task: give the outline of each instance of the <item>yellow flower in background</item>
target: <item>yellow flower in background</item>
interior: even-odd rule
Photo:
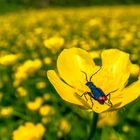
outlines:
[[[18,95],[22,97],[26,96],[27,94],[27,90],[23,87],[18,87],[17,90]]]
[[[62,37],[58,36],[54,36],[52,37],[45,40],[44,39],[44,43],[45,47],[53,51],[54,52],[55,52],[61,48],[63,47],[64,43],[64,39]]]
[[[36,83],[36,88],[39,89],[44,89],[46,86],[46,82],[41,81]]]
[[[13,132],[13,140],[41,140],[45,132],[45,127],[40,123],[39,123],[36,125],[35,126],[32,122],[28,122],[26,123],[24,124],[26,125],[21,125],[18,129]]]
[[[41,122],[44,124],[46,124],[50,122],[51,120],[51,118],[47,116],[43,117],[42,116]]]
[[[40,97],[36,97],[34,101],[31,101],[27,103],[27,107],[29,110],[36,111],[39,109],[43,102],[43,99]]]
[[[130,33],[125,32],[127,33],[122,33],[123,38],[120,40],[120,42],[121,46],[127,46],[133,39],[133,35]]]
[[[34,60],[28,60],[24,62],[21,66],[19,66],[14,76],[15,77],[14,86],[18,86],[21,82],[27,79],[30,75],[34,73],[41,68],[42,65],[42,61],[40,59],[36,59]]]
[[[48,101],[51,97],[49,93],[44,93],[43,95],[43,99],[47,101],[47,99]]]
[[[139,97],[140,93],[140,79],[127,87],[125,86],[130,75],[130,67],[131,63],[129,59],[129,54],[116,49],[103,50],[101,54],[102,66],[96,66],[89,53],[79,48],[72,48],[70,49],[64,49],[59,56],[57,62],[57,66],[59,77],[54,70],[47,71],[48,78],[57,91],[61,98],[68,102],[93,111],[99,113],[116,110],[124,106]],[[89,80],[97,87],[104,93],[105,97],[101,97],[100,92],[96,93],[96,96],[98,96],[98,100],[93,97],[94,93],[92,95],[90,88],[86,85]],[[91,94],[82,94],[87,92]]]
[[[130,68],[130,72],[132,76],[138,76],[140,73],[140,67],[136,64],[132,64]]]
[[[69,133],[71,129],[71,125],[70,122],[67,122],[69,121],[64,118],[60,120],[58,128],[58,132],[57,133],[58,137],[61,137]]]
[[[48,65],[52,63],[52,61],[51,57],[46,57],[43,59],[44,63]]]
[[[90,25],[88,26],[95,27],[101,26],[102,22],[101,18],[93,18],[95,19],[90,19],[88,24]]]
[[[40,107],[39,111],[40,115],[45,116],[51,115],[54,114],[54,108],[53,108],[49,105],[44,105]]]
[[[122,128],[122,130],[123,132],[128,133],[130,131],[130,127],[128,125],[124,125]]]
[[[9,106],[7,107],[2,107],[0,111],[0,116],[6,117],[10,116],[13,112],[13,107]]]
[[[3,66],[13,65],[17,60],[20,56],[19,54],[7,54],[9,55],[5,55],[1,57],[0,58],[0,64],[5,65]]]
[[[43,28],[39,27],[38,27],[36,28],[35,28],[34,32],[36,33],[34,34],[41,35],[39,34],[43,33]]]
[[[119,116],[117,111],[113,111],[113,112],[108,113],[110,114],[105,113],[101,113],[99,117],[99,121],[97,123],[97,127],[101,128],[105,126],[113,126],[117,125],[117,124],[119,120]]]

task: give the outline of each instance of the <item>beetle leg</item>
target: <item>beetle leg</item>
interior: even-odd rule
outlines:
[[[111,97],[110,93],[107,95],[108,99],[108,103],[112,108],[113,105],[111,101],[110,100],[110,95]]]
[[[87,92],[88,95],[92,98],[96,100],[91,92]]]
[[[108,103],[112,108],[113,105],[111,101],[109,100],[108,99]]]
[[[82,96],[87,94],[89,93],[85,92],[81,95],[79,96],[82,97]]]
[[[85,92],[81,95],[79,96],[82,97],[85,93]]]
[[[110,102],[110,98],[111,93],[112,93],[118,90],[118,89],[115,90],[110,92],[105,96],[108,97],[109,97],[108,99],[108,103],[112,108],[113,105],[111,101]]]
[[[112,103],[106,102],[104,102],[105,104],[111,107],[113,106]]]
[[[88,100],[86,96],[87,93],[90,97],[90,100],[92,104],[91,110],[92,109],[94,104],[92,99],[95,99],[93,95],[89,92],[84,92],[80,97],[84,96],[87,102]]]
[[[87,102],[88,100],[86,96],[87,93],[88,95],[88,92],[84,92],[81,96],[80,94],[80,97],[84,96],[86,100]]]
[[[91,95],[90,98],[92,105],[91,109],[92,109],[94,104],[92,100],[92,99]]]
[[[91,92],[87,92],[87,93],[90,97],[90,100],[92,104],[91,110],[92,109],[94,104],[92,99],[95,99],[93,95],[92,96]]]
[[[86,96],[86,94],[88,93],[84,94],[84,96],[87,102],[88,100]]]

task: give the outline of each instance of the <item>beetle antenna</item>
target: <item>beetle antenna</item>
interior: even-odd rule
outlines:
[[[85,74],[86,78],[87,83],[88,81],[87,74],[83,71],[80,71]]]
[[[90,78],[90,82],[92,79],[92,77],[100,71],[102,67],[100,67],[99,70],[98,70],[93,74],[92,75]]]
[[[105,96],[108,96],[112,93],[118,91],[116,90],[120,90],[118,89],[115,90],[110,92]]]

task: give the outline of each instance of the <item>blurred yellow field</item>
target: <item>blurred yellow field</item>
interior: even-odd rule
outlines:
[[[57,57],[64,48],[70,48],[74,47],[81,48],[88,51],[97,64],[101,64],[100,56],[103,50],[113,48],[121,50],[130,54],[130,59],[132,63],[130,69],[131,75],[129,79],[128,85],[137,80],[139,75],[140,55],[140,6],[119,6],[107,7],[72,8],[62,8],[32,9],[22,10],[15,12],[0,14],[0,140],[71,140],[86,140],[90,128],[92,113],[74,106],[63,101],[58,95],[48,79],[46,74],[47,70],[54,69],[56,70],[56,65]],[[97,131],[95,136],[95,140],[101,139],[102,140],[139,140],[140,138],[139,132],[140,122],[140,99],[138,99],[127,106],[119,111],[101,115],[99,116],[99,120],[97,126]]]

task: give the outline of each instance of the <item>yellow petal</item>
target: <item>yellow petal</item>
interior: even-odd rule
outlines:
[[[101,104],[97,101],[96,102],[93,98],[93,105],[94,103],[92,110],[97,113],[103,113],[103,112],[116,110],[116,107],[120,106],[121,102],[122,101],[116,100],[114,98],[110,100],[112,102],[113,106],[111,107],[112,106],[108,104],[108,101],[105,102],[107,103]]]
[[[85,74],[80,71],[84,71],[87,75],[89,81],[90,76],[97,70],[100,68],[98,67],[96,67],[93,61],[88,52],[79,48],[69,48],[71,49],[66,49],[62,51],[58,58],[57,63],[58,72],[59,72],[61,78],[69,84],[74,87],[79,89],[83,89],[87,87],[85,85],[86,81],[86,77]]]
[[[130,63],[131,65],[129,58],[129,54],[128,54],[116,49],[110,49],[108,50],[104,50],[101,55],[102,61],[102,69],[94,76],[92,81],[95,82],[95,85],[101,88],[106,94],[117,89],[122,89],[125,85],[130,74]]]
[[[101,113],[104,112],[110,108],[111,107],[105,104],[101,105],[103,104],[101,104],[97,101],[93,99],[93,106],[92,110],[97,113]]]
[[[139,97],[140,95],[140,78],[139,80],[133,83],[127,87],[125,88],[124,89],[121,94],[122,98],[118,99],[122,102],[121,105],[118,107],[120,108],[133,101]]]
[[[51,70],[50,70],[46,72],[48,73],[47,74],[48,78],[58,93],[61,97],[62,99],[66,101],[82,107],[87,108],[90,106],[83,100],[78,97],[76,93],[77,91],[63,82],[57,75],[55,71]]]

